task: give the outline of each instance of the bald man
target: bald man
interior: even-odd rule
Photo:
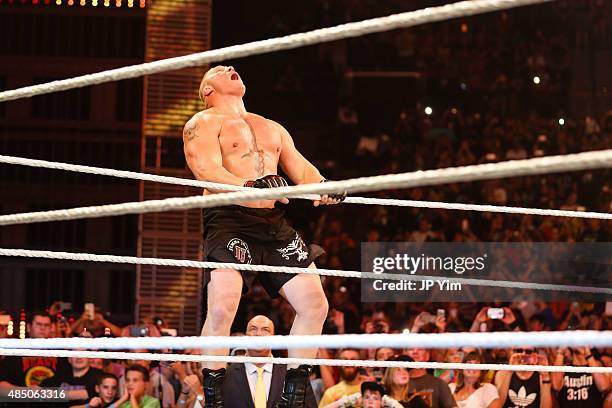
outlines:
[[[223,397],[225,406],[236,408],[274,408],[280,403],[284,380],[287,374],[287,365],[271,364],[234,363],[230,365],[227,370],[223,386]],[[247,336],[271,336],[275,334],[273,322],[267,316],[259,315],[252,318],[248,323],[245,331]],[[305,408],[317,408],[317,403],[312,389],[309,383],[306,389]],[[246,356],[251,357],[272,357],[272,351],[268,348],[262,349],[248,349]],[[258,389],[258,381],[262,381],[263,385],[259,384]]]
[[[318,170],[297,150],[287,130],[278,123],[247,111],[243,101],[246,88],[239,74],[230,66],[216,66],[207,71],[201,82],[200,95],[206,108],[192,117],[185,126],[183,135],[185,156],[190,169],[198,180],[241,186],[264,188],[287,186],[287,180],[278,174],[280,166],[294,184],[320,183],[325,180]],[[287,198],[277,200],[257,200],[203,210],[205,261],[315,268],[314,260],[323,254],[323,249],[314,245],[307,245],[299,234],[284,219],[282,210],[275,208],[275,202],[288,203]],[[257,279],[272,297],[282,296],[292,305],[296,315],[291,331],[292,335],[320,335],[328,312],[328,304],[319,276],[308,274],[289,274],[242,271],[226,268],[205,271],[204,281],[207,286],[208,300],[207,314],[202,332],[202,336],[228,336],[242,295]],[[311,366],[291,367],[288,373],[280,407],[302,408]],[[205,363],[203,372],[206,408],[224,407],[221,392],[225,369],[223,363]],[[346,196],[346,192],[321,196],[313,205],[340,203]],[[289,357],[302,358],[316,358],[317,348],[289,350]],[[228,348],[202,350],[206,355],[228,355]],[[204,194],[218,193],[207,189]]]

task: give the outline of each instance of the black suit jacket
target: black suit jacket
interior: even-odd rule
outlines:
[[[255,408],[248,381],[244,364],[240,363],[233,363],[227,369],[222,390],[223,391],[224,405],[229,408]],[[271,382],[267,404],[267,408],[274,408],[276,404],[281,398],[285,377],[287,370],[286,365],[280,365],[274,364],[273,366]],[[316,400],[311,386],[308,384],[306,396],[306,408],[317,408]]]

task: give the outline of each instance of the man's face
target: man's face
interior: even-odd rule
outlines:
[[[274,325],[272,321],[268,318],[262,315],[258,315],[253,318],[248,322],[246,332],[246,336],[270,336],[274,335]],[[258,356],[265,357],[271,355],[271,349],[267,348],[265,349],[248,349],[247,351],[249,356],[257,357]]]
[[[381,348],[376,351],[375,360],[378,361],[385,361],[394,356],[395,354],[394,350],[390,348]]]
[[[96,385],[96,391],[105,404],[109,404],[111,402],[115,399],[117,393],[118,387],[117,381],[113,378],[105,378],[100,385]]]
[[[89,367],[89,360],[84,358],[69,357],[68,360],[69,364],[72,366],[73,370],[81,370],[86,368]]]
[[[143,395],[145,390],[146,384],[144,377],[142,373],[137,371],[128,371],[126,375],[126,379],[125,381],[127,389],[129,394],[139,396]]]
[[[359,367],[340,367],[340,378],[346,382],[350,382],[354,380],[357,376]],[[340,353],[339,358],[343,360],[359,360],[360,356],[358,352],[354,350],[345,350]]]
[[[429,361],[429,353],[427,349],[419,348],[412,348],[408,350],[408,355],[416,362],[425,362]]]
[[[101,358],[91,358],[93,359],[89,359],[89,366],[100,370],[103,371],[104,369],[104,360]]]
[[[382,404],[382,397],[379,392],[374,391],[370,390],[366,390],[362,398],[362,404],[363,408],[381,408]]]
[[[147,360],[126,360],[127,366],[134,365],[134,364],[139,365],[144,367],[148,370],[150,367],[151,361]],[[146,353],[149,351],[146,349],[135,349],[131,352],[138,353]]]
[[[29,326],[29,334],[31,338],[48,338],[50,334],[51,330],[51,321],[50,317],[46,316],[35,316]]]
[[[216,66],[207,71],[201,83],[200,92],[203,97],[210,96],[211,92],[216,92],[220,94],[226,94],[239,96],[243,96],[246,90],[246,88],[239,74],[230,66]]]

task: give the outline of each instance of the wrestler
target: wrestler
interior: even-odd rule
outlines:
[[[287,186],[287,181],[277,173],[279,165],[291,181],[297,184],[319,183],[325,181],[318,170],[297,150],[287,130],[278,123],[247,111],[243,101],[246,88],[239,74],[230,66],[217,66],[208,70],[201,81],[199,92],[204,104],[204,110],[194,115],[184,126],[184,150],[189,167],[198,180],[259,188]],[[306,245],[298,233],[286,223],[281,209],[275,208],[275,202],[288,203],[286,197],[278,200],[260,200],[204,210],[204,253],[207,261],[274,265],[315,268],[313,261],[324,252],[317,245]],[[283,296],[294,308],[296,315],[290,334],[295,335],[320,335],[328,312],[328,305],[319,276],[304,274],[286,274],[217,269],[204,272],[208,295],[207,312],[202,336],[228,336],[243,292],[249,289],[257,278],[271,297]],[[276,407],[303,407],[306,386],[311,367],[301,366],[288,369],[281,401]],[[206,408],[223,407],[221,388],[225,372],[224,363],[206,363],[203,370]],[[321,196],[314,204],[336,204],[344,200],[346,192]],[[309,349],[289,350],[289,356],[297,358],[316,358],[317,348]],[[207,355],[227,355],[228,349],[203,349]],[[218,193],[210,190],[203,194]]]

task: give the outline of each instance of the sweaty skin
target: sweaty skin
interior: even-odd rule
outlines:
[[[183,134],[185,155],[190,168],[198,180],[243,186],[246,181],[255,179],[271,174],[278,174],[278,165],[295,184],[318,183],[324,179],[317,169],[297,151],[291,137],[285,128],[276,122],[246,111],[242,99],[246,88],[236,71],[231,67],[218,66],[208,71],[204,78],[200,92],[210,100],[213,106],[194,115],[185,125]],[[273,208],[275,200],[260,200],[241,203],[239,204],[254,208]],[[323,196],[320,202],[324,204],[334,204],[338,201]],[[204,194],[219,192],[207,190]],[[287,199],[280,199],[284,203],[288,203]]]
[[[294,184],[320,183],[323,178],[317,169],[300,154],[287,130],[276,122],[246,111],[243,100],[246,89],[239,75],[232,67],[218,66],[207,71],[200,86],[200,94],[206,109],[197,113],[185,125],[183,136],[185,156],[190,169],[198,180],[241,186],[248,182],[268,175],[279,174],[279,166]],[[328,312],[328,304],[318,276],[306,274],[299,274],[283,285],[279,292],[294,308],[296,315],[291,330],[291,335],[311,335],[320,334]],[[208,287],[208,305],[206,318],[202,332],[202,336],[228,336],[240,301],[243,283],[240,273],[232,269],[216,269],[211,272]],[[262,200],[238,203],[253,208],[273,208],[276,201],[288,203],[286,197],[277,200]],[[317,348],[291,349],[288,356],[298,358],[316,358]],[[206,349],[202,353],[209,355],[228,355],[228,348]],[[340,200],[324,195],[313,204],[337,204]],[[201,363],[205,368],[214,369],[224,368],[225,363]],[[220,191],[206,190],[204,194],[218,193]],[[312,262],[309,268],[316,268]]]

